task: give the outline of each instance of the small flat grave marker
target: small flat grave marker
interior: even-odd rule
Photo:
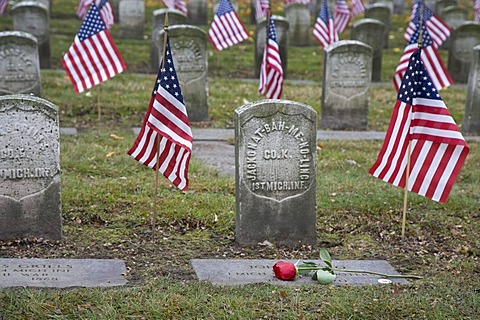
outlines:
[[[43,287],[56,288],[79,287],[104,287],[125,285],[127,281],[123,276],[126,272],[126,268],[123,260],[105,259],[0,259],[0,288],[15,287]]]
[[[278,260],[253,259],[249,260],[235,259],[231,260],[223,259],[192,259],[191,263],[196,273],[199,280],[208,281],[216,285],[238,285],[258,283],[265,283],[277,285],[305,285],[318,284],[309,275],[305,276],[299,277],[294,281],[282,281],[275,278],[272,267]],[[334,267],[352,270],[361,270],[370,271],[393,275],[400,275],[386,260],[338,260],[332,262]],[[379,284],[378,280],[384,277],[363,273],[336,272],[337,277],[333,284],[338,286],[345,285],[368,285]],[[407,280],[403,278],[391,278],[392,283],[407,283]],[[307,260],[320,264],[320,260]],[[297,260],[287,260],[295,263]]]

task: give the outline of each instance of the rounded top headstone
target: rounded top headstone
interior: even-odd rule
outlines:
[[[28,41],[31,41],[33,45],[34,44],[37,44],[37,38],[31,34],[26,32],[18,31],[2,31],[4,32],[0,32],[0,38],[9,40],[13,38],[17,38],[19,37],[24,38]]]
[[[43,3],[42,3],[34,1],[24,1],[17,3],[13,6],[11,10],[12,12],[19,9],[31,7],[37,7],[43,9],[47,14],[49,10]]]

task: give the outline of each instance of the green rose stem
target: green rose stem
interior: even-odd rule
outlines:
[[[340,272],[356,273],[360,273],[376,275],[381,276],[388,278],[406,278],[419,279],[423,279],[423,277],[422,276],[410,275],[393,275],[376,272],[372,271],[362,270],[354,270],[346,269],[334,268],[326,267],[328,270]],[[324,269],[321,267],[297,267],[298,270],[303,270],[307,271],[312,270],[317,270]]]

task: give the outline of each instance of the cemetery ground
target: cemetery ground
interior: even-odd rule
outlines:
[[[376,159],[383,141],[318,141],[317,166],[317,246],[281,247],[264,243],[251,246],[239,246],[235,241],[235,183],[233,178],[220,175],[193,156],[189,166],[190,189],[184,194],[160,177],[156,227],[152,230],[151,219],[153,210],[154,172],[137,163],[125,153],[136,139],[130,128],[140,126],[156,74],[147,74],[149,41],[116,39],[116,25],[111,32],[128,67],[126,72],[82,95],[76,95],[60,64],[61,56],[71,43],[80,23],[74,16],[75,0],[55,0],[51,17],[52,70],[42,70],[42,97],[59,106],[61,127],[78,127],[79,135],[61,135],[62,202],[64,239],[58,242],[39,239],[22,239],[0,242],[0,258],[100,258],[123,259],[127,267],[128,286],[112,288],[39,289],[25,288],[4,289],[0,290],[0,319],[348,319],[476,319],[480,313],[480,241],[477,234],[480,229],[480,154],[478,142],[469,141],[470,152],[446,204],[440,204],[411,193],[408,197],[406,238],[400,236],[403,191],[368,175],[367,171]],[[410,281],[405,285],[367,286],[312,286],[287,287],[264,284],[224,287],[197,281],[189,260],[201,258],[250,259],[317,259],[320,247],[326,248],[335,259],[386,259],[399,273],[423,275],[424,279]],[[195,127],[233,128],[233,110],[247,102],[263,99],[257,92],[258,81],[241,78],[253,78],[253,42],[246,43],[217,54],[209,45],[209,84],[210,122],[191,124]],[[290,48],[284,98],[311,105],[320,115],[320,103],[323,54],[317,42],[312,47]],[[382,78],[385,83],[374,85],[370,90],[369,131],[386,131],[396,96],[390,79],[404,47],[402,36],[407,15],[394,17],[391,48],[385,50]],[[466,86],[456,85],[440,93],[457,124],[461,125],[465,104]],[[147,1],[145,35],[149,34],[151,14],[157,1]],[[10,30],[9,16],[0,18],[0,30]],[[99,102],[101,107],[101,120],[97,115]],[[239,1],[242,11],[248,6]],[[248,19],[244,10],[242,21]],[[446,63],[446,52],[441,53]]]

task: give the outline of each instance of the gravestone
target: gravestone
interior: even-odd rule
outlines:
[[[473,49],[475,46],[480,44],[480,25],[470,21],[463,24],[452,32],[449,52],[448,57],[448,71],[454,82],[459,83],[467,83],[473,55]]]
[[[187,1],[188,19],[189,24],[196,25],[207,25],[208,21],[207,16],[208,18],[208,1],[206,0],[189,0],[191,1]]]
[[[50,56],[49,20],[48,10],[49,9],[42,4],[34,1],[25,1],[15,4],[11,10],[11,13],[13,17],[13,29],[16,31],[20,31],[29,33],[36,37],[38,45],[40,68],[43,69],[47,69],[51,67]]]
[[[125,285],[127,281],[124,276],[127,272],[125,264],[122,260],[107,259],[0,259],[0,288],[19,287],[60,288],[79,287],[108,287]]]
[[[385,25],[381,21],[373,19],[363,19],[355,21],[352,27],[351,40],[357,40],[366,44],[372,47],[373,51],[372,72],[372,76],[371,80],[374,82],[381,82],[382,55],[383,56]]]
[[[112,10],[114,17],[115,23],[119,23],[120,19],[119,18],[119,4],[120,0],[109,0],[110,4],[112,8]]]
[[[343,40],[330,45],[325,48],[324,69],[321,108],[322,113],[321,118],[321,128],[335,130],[366,130],[368,125],[369,90],[372,68],[372,59],[373,51],[371,47],[361,42],[353,40]]]
[[[439,1],[435,1],[434,10],[434,11],[437,15],[443,19],[444,9],[451,6],[455,6],[457,3],[457,1],[455,0],[437,0]]]
[[[230,2],[234,10],[235,10],[238,14],[239,10],[238,0],[230,0]],[[220,0],[214,0],[213,3],[213,15],[215,15],[218,9],[219,1]]]
[[[472,51],[473,53],[470,71],[469,74],[467,92],[465,112],[462,124],[462,131],[466,133],[480,133],[480,45],[476,45]]]
[[[235,110],[235,150],[236,172],[236,241],[241,244],[255,244],[266,240],[272,243],[284,245],[316,244],[316,125],[317,113],[309,106],[288,100],[263,100],[240,107]]]
[[[144,0],[120,0],[119,5],[119,37],[125,39],[143,39],[144,37],[145,6]]]
[[[391,13],[393,14],[394,10],[394,1],[390,0],[369,0],[368,3],[367,7],[368,6],[375,4],[383,4],[389,7]]]
[[[460,26],[467,21],[468,11],[460,7],[456,6],[446,7],[443,11],[443,21],[454,30]],[[440,49],[444,50],[448,50],[450,47],[451,37],[449,37],[441,44]]]
[[[287,72],[288,58],[287,51],[288,53],[288,40],[289,24],[288,20],[283,17],[275,15],[272,15],[272,19],[274,20],[275,26],[276,35],[280,53],[284,75],[285,76]],[[260,19],[256,26],[255,35],[255,51],[254,62],[255,60],[254,69],[254,75],[257,79],[260,74],[260,70],[262,63],[263,58],[266,39],[266,17]]]
[[[153,20],[151,40],[150,53],[150,71],[154,73],[158,73],[159,62],[160,60],[158,46],[161,42],[163,48],[163,38],[160,39],[160,30],[163,30],[165,21],[165,16],[168,12],[168,25],[171,26],[181,24],[186,24],[187,20],[187,17],[182,11],[174,9],[158,9],[153,12]]]
[[[251,0],[250,3],[250,9],[249,20],[250,24],[256,24],[256,0]]]
[[[385,24],[384,44],[384,48],[389,48],[389,35],[391,27],[391,10],[389,6],[383,3],[374,3],[376,4],[367,5],[365,9],[365,18],[371,19],[375,19],[380,21]]]
[[[405,0],[393,0],[393,14],[403,15],[405,12]]]
[[[289,41],[289,45],[294,46],[306,46],[310,45],[311,32],[309,32],[310,28],[310,14],[309,9],[307,4],[297,3],[293,3],[285,7],[285,15],[286,19],[289,23],[288,36]]]
[[[310,275],[296,277],[295,281],[283,281],[276,278],[273,271],[273,265],[279,260],[255,259],[192,259],[190,262],[197,276],[200,281],[208,281],[215,285],[241,285],[259,283],[266,283],[272,285],[292,286],[311,285],[318,285],[318,282],[312,279]],[[331,284],[336,286],[349,285],[375,285],[395,283],[409,283],[405,278],[393,278],[389,281],[385,281],[384,277],[367,273],[351,273],[343,271],[336,271],[336,280]],[[374,272],[391,275],[400,275],[386,260],[332,260],[333,267],[343,270],[358,270]],[[319,260],[307,260],[320,265],[325,265]],[[282,260],[296,263],[296,260]]]
[[[208,87],[207,76],[208,72],[207,55],[207,33],[198,27],[189,25],[175,25],[170,27],[168,33],[175,67],[181,87],[187,110],[190,122],[198,122],[209,120],[208,107]],[[160,57],[163,49],[163,44],[164,30],[159,31],[159,39],[163,39],[157,45],[158,50]]]
[[[41,83],[39,62],[37,41],[35,37],[28,33],[16,31],[9,31],[5,32],[0,32],[0,95],[6,95],[18,93],[23,93],[27,94],[31,93],[37,96],[41,96]]]
[[[0,97],[0,122],[2,126],[0,130],[0,193],[0,239],[16,239],[32,237],[57,240],[62,238],[60,179],[60,159],[59,128],[58,107],[43,99],[28,95],[9,95]]]

